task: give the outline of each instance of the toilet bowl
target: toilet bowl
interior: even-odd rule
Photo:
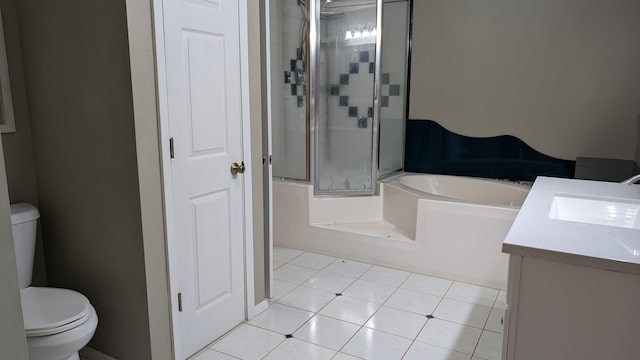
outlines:
[[[23,315],[30,360],[79,360],[78,351],[87,344],[94,334],[97,326],[98,320],[95,310],[85,296],[73,290],[43,287],[30,287],[31,281],[37,223],[39,216],[37,209],[30,204],[20,203],[11,205],[11,213],[13,233],[15,247]]]

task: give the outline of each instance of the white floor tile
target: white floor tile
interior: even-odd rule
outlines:
[[[319,312],[319,314],[362,325],[370,318],[379,306],[375,304],[343,296],[339,296],[334,299]]]
[[[310,268],[320,270],[324,268],[336,260],[336,258],[328,256],[311,253],[306,252],[301,255],[290,261],[290,263],[296,265]]]
[[[316,315],[294,333],[294,337],[306,341],[332,349],[337,350],[341,349],[354,334],[359,330],[360,326],[347,322],[327,317],[320,315]]]
[[[317,360],[330,360],[337,352],[317,345],[316,345],[299,340],[294,338],[286,339],[286,340],[273,350],[269,355],[264,358],[266,360],[298,360],[302,359]]]
[[[357,280],[344,291],[343,290],[343,295],[361,300],[379,304],[381,304],[387,300],[396,289],[397,288],[384,285],[361,280]]]
[[[430,344],[471,355],[475,348],[482,331],[481,329],[471,327],[442,320],[437,319],[430,319],[418,336],[416,340],[421,342]]]
[[[322,270],[328,272],[338,275],[346,277],[354,278],[358,278],[362,275],[372,267],[372,265],[354,261],[342,259],[338,259]]]
[[[498,290],[474,285],[458,282],[454,282],[444,297],[446,298],[477,304],[485,306],[492,307],[498,294]]]
[[[359,360],[362,358],[360,358],[343,353],[339,353],[334,356],[333,360]]]
[[[404,354],[411,344],[411,340],[372,329],[366,328],[362,328],[347,344],[343,349],[342,352],[369,360],[394,360],[401,359]]]
[[[493,360],[498,360],[501,358],[502,342],[502,335],[500,334],[488,331],[483,331],[476,349],[474,356],[482,359]]]
[[[192,359],[195,360],[234,360],[238,359],[238,358],[228,355],[219,352],[214,350],[209,349],[205,349],[204,351],[194,358]]]
[[[295,284],[301,284],[309,279],[317,273],[317,270],[312,269],[289,264],[285,264],[273,272],[273,279],[279,280]]]
[[[469,360],[469,355],[457,352],[439,347],[415,341],[411,346],[407,353],[403,358],[403,360]]]
[[[434,315],[437,318],[451,321],[460,324],[468,325],[479,328],[483,328],[489,315],[491,308],[480,305],[444,298],[435,310]]]
[[[430,294],[443,297],[453,282],[449,280],[423,275],[417,274],[411,274],[407,280],[402,284],[401,288],[414,291],[419,292]]]
[[[248,323],[255,326],[276,332],[284,335],[292,333],[306,321],[313,316],[313,313],[297,309],[277,303],[272,305],[266,310],[249,321]]]
[[[507,307],[506,291],[502,290],[500,290],[497,297],[495,304],[493,306],[496,308],[504,310],[508,308]]]
[[[320,271],[303,284],[304,286],[318,289],[328,291],[335,293],[339,293],[345,290],[348,286],[354,282],[354,278],[345,277],[337,275],[323,271]]]
[[[485,326],[485,329],[491,331],[498,333],[503,333],[503,319],[505,315],[505,310],[497,309],[498,308],[493,308],[490,313],[489,317]]]
[[[382,306],[365,325],[367,327],[407,338],[414,339],[418,334],[427,320],[425,316],[396,309],[386,306]]]
[[[316,312],[320,309],[335,297],[334,293],[329,292],[322,290],[299,286],[278,300],[279,303],[287,305],[312,312]]]
[[[272,285],[272,292],[271,296],[272,296],[271,300],[276,300],[280,298],[285,295],[296,287],[297,287],[297,285],[283,281],[275,279],[274,278]]]
[[[284,262],[288,262],[292,260],[303,253],[304,252],[300,250],[276,246],[276,247],[273,248],[273,260],[275,261]]]
[[[403,310],[416,313],[422,315],[431,315],[441,299],[440,297],[428,294],[411,291],[403,289],[398,289],[387,301],[385,304],[392,307]]]
[[[374,266],[363,275],[360,279],[375,283],[394,287],[398,287],[409,277],[410,273],[408,272],[378,266]]]
[[[243,324],[237,328],[223,338],[212,346],[213,349],[236,357],[242,359],[250,360],[255,359],[260,359],[271,351],[285,339],[283,335],[249,325]]]
[[[275,270],[282,266],[282,265],[286,264],[285,262],[275,261],[274,259],[273,264],[273,269]]]

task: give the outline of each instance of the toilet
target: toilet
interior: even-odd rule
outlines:
[[[11,218],[17,265],[25,330],[30,360],[79,360],[78,351],[87,344],[94,334],[97,326],[98,320],[95,310],[85,296],[73,290],[43,287],[31,287],[37,224],[39,213],[35,206],[25,203],[11,204]]]

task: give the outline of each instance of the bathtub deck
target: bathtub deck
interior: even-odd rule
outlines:
[[[383,220],[376,220],[377,221],[343,223],[325,224],[311,224],[314,226],[334,230],[366,235],[376,237],[405,241],[413,241],[414,239],[408,234],[398,227],[390,223]]]

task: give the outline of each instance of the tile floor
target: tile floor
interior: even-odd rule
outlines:
[[[332,359],[343,360],[358,359],[457,360],[500,359],[502,339],[502,318],[506,307],[504,291],[412,273],[276,246],[274,250],[274,272],[273,297],[269,308],[252,319],[240,325],[193,357],[194,360],[242,359]]]

